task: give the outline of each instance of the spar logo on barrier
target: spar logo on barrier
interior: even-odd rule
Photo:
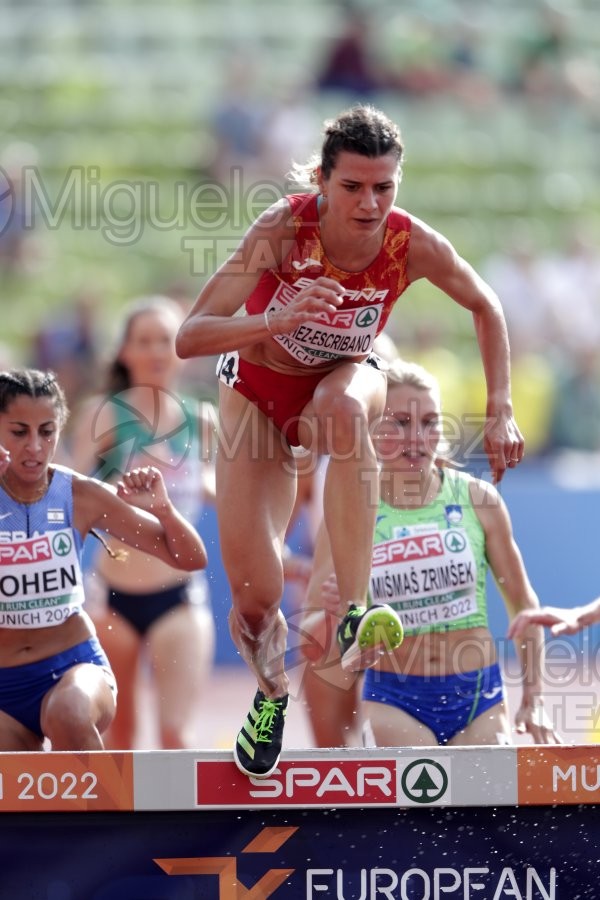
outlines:
[[[187,875],[218,876],[219,900],[238,900],[242,898],[249,900],[267,900],[296,870],[292,868],[270,868],[252,887],[246,887],[238,877],[237,857],[233,856],[219,857],[157,858],[153,860],[168,876]],[[273,853],[279,850],[288,839],[299,829],[296,825],[289,827],[266,827],[242,849],[241,853]]]
[[[333,761],[309,759],[281,761],[272,776],[260,779],[250,778],[240,773],[233,762],[217,761],[196,761],[196,801],[198,806],[217,808],[240,807],[244,808],[269,806],[302,807],[397,806],[397,761],[393,759],[367,758]]]
[[[399,801],[401,805],[408,805],[415,806],[433,804],[438,805],[451,804],[450,789],[449,762],[448,758],[436,758],[427,757],[412,759],[405,764],[399,778]]]

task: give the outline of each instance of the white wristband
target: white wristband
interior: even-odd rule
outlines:
[[[266,308],[264,311],[264,321],[267,329],[270,335],[273,335],[273,331],[271,329],[268,316],[268,311]]]

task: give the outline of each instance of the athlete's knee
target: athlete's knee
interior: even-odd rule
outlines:
[[[76,682],[66,683],[61,682],[48,696],[44,711],[44,715],[50,720],[58,720],[65,718],[87,720],[89,716],[91,705],[91,698],[86,692],[82,691]]]
[[[70,688],[64,691],[57,692],[51,697],[42,713],[41,720],[43,733],[48,737],[53,748],[68,749],[85,748],[88,744],[90,730],[92,726],[89,699],[84,697],[76,690]]]
[[[355,453],[364,446],[369,430],[369,421],[366,409],[356,398],[340,395],[333,398],[328,405],[324,407],[319,415],[320,433],[325,436],[325,442],[329,451],[335,455],[335,451],[343,450],[350,453]]]
[[[271,610],[278,607],[282,597],[284,586],[283,567],[281,563],[273,565],[265,558],[262,572],[249,574],[240,569],[232,573],[229,578],[232,595],[233,606],[241,614],[246,616],[260,615],[262,610],[266,615]]]
[[[270,605],[263,603],[238,605],[234,603],[229,614],[229,622],[232,632],[236,632],[251,640],[257,640],[270,631],[274,626],[279,614],[279,602],[275,602]]]
[[[362,422],[367,420],[367,406],[358,398],[340,391],[328,390],[322,394],[319,398],[314,400],[315,411],[320,420],[325,424],[330,420],[335,422],[338,427],[351,426],[357,421]]]

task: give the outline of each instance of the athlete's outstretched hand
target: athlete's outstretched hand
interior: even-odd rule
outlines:
[[[567,609],[546,606],[539,609],[530,609],[519,612],[511,622],[508,631],[508,637],[513,639],[522,637],[529,625],[539,625],[549,627],[553,635],[572,635],[600,620],[600,598],[585,606]]]
[[[518,734],[529,734],[534,744],[561,744],[562,740],[559,734],[555,730],[551,721],[544,708],[543,702],[536,699],[532,706],[522,703],[515,716],[515,729]]]
[[[318,319],[319,315],[330,314],[336,310],[342,303],[344,290],[338,282],[330,278],[321,276],[313,280],[305,287],[299,290],[285,308],[271,311],[267,309],[266,313],[269,329],[272,334],[288,334],[294,331],[299,325]]]
[[[159,516],[161,512],[171,507],[170,501],[162,474],[157,467],[148,466],[134,469],[124,475],[117,485],[117,495],[129,504],[145,510]]]
[[[489,460],[493,483],[496,484],[500,482],[507,468],[513,468],[522,461],[524,453],[524,439],[513,416],[494,415],[488,417],[484,431],[484,449]]]

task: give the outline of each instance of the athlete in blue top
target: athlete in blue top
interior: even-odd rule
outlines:
[[[53,374],[30,370],[0,371],[0,751],[41,751],[47,738],[53,750],[103,750],[102,736],[115,713],[116,683],[89,616],[83,611],[84,597],[80,556],[84,537],[91,532],[104,541],[96,528],[107,533],[120,542],[152,554],[180,570],[193,571],[207,566],[206,549],[194,528],[173,508],[159,470],[150,466],[126,472],[115,489],[52,462],[68,413],[64,395]]]

